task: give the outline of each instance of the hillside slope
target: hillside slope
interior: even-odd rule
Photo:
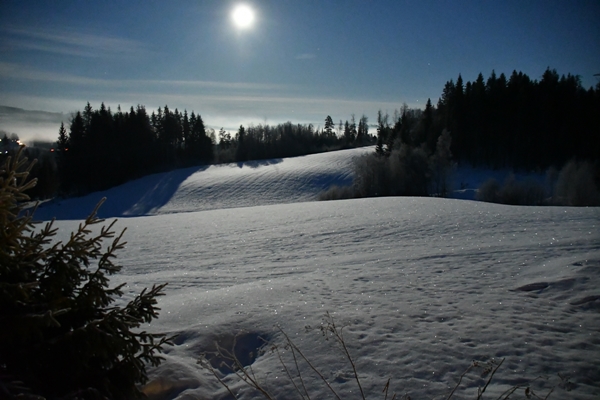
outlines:
[[[54,217],[58,219],[84,219],[102,197],[108,198],[98,214],[103,218],[118,217],[128,217],[263,205],[313,201],[319,193],[333,184],[348,185],[352,180],[352,159],[372,150],[372,147],[366,147],[290,158],[253,161],[238,163],[186,168],[144,177],[105,191],[93,193],[79,198],[59,199],[42,204],[36,212],[36,219],[47,220]]]

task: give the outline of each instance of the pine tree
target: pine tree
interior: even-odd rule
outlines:
[[[199,138],[199,157],[200,161],[204,163],[208,163],[212,162],[214,157],[213,144],[214,144],[212,139],[208,134],[202,118],[200,114],[197,114],[196,122],[193,129],[197,134]]]
[[[202,162],[211,162],[213,157],[212,145],[212,141],[206,134],[206,129],[203,121],[200,115],[192,114],[189,124],[190,126],[190,131],[188,139],[186,143],[186,151],[189,158],[195,163]]]
[[[335,125],[331,117],[331,116],[328,115],[325,120],[324,132],[325,132],[327,138],[330,138],[335,135],[334,134],[333,131],[335,127]]]
[[[377,120],[378,124],[377,129],[377,134],[376,153],[379,155],[384,155],[385,153],[384,149],[384,145],[387,141],[387,131],[384,122],[384,118],[381,110],[378,110]]]
[[[357,134],[356,138],[356,142],[358,146],[364,145],[369,142],[368,125],[368,118],[367,116],[363,114],[359,121]]]
[[[188,117],[187,110],[184,110],[182,121],[182,129],[183,141],[186,147],[187,147],[191,132],[191,127],[195,121],[195,115],[193,111],[190,117]]]
[[[351,136],[351,143],[354,143],[355,139],[356,141],[357,133],[357,126],[354,113],[351,116],[350,126]]]
[[[221,127],[218,134],[219,136],[219,147],[223,149],[229,149],[231,146],[231,134],[230,134]]]
[[[434,110],[430,98],[428,98],[425,108],[423,112],[422,121],[422,127],[421,140],[427,143],[429,149],[433,151],[435,149],[435,145],[437,138],[437,136],[433,128],[433,118]]]
[[[57,140],[58,147],[58,151],[63,152],[67,151],[69,147],[69,136],[67,135],[67,131],[65,128],[65,124],[66,123],[62,122],[60,123],[60,127],[58,130],[58,142]]]
[[[61,121],[61,125],[59,129],[59,136],[57,142],[57,151],[58,153],[57,162],[59,177],[60,182],[65,182],[70,179],[69,172],[70,172],[67,168],[67,152],[69,149],[69,138],[63,123]]]
[[[412,145],[411,136],[412,125],[412,121],[409,115],[409,109],[407,104],[403,103],[401,110],[400,125],[399,123],[400,129],[400,139],[402,144]]]
[[[92,118],[94,111],[92,107],[88,101],[84,109],[82,119],[83,117],[83,124],[86,130],[88,129],[91,124]],[[104,106],[103,102],[101,106]]]
[[[345,142],[347,146],[348,145],[352,144],[354,140],[349,122],[346,120],[344,125],[343,136]]]
[[[69,151],[64,153],[63,161],[59,167],[59,175],[64,178],[61,182],[61,191],[65,194],[70,194],[84,191],[86,185],[90,182],[86,182],[87,171],[89,171],[89,157],[87,157],[88,147],[88,136],[86,132],[86,126],[81,113],[78,111],[71,121],[68,139],[69,147]]]
[[[444,129],[443,131],[437,140],[435,153],[432,155],[431,160],[432,181],[435,187],[433,188],[434,194],[445,198],[451,190],[450,183],[450,176],[453,170],[454,166],[452,159],[452,154],[450,149],[451,145],[451,137],[450,132]]]
[[[104,221],[95,216],[102,201],[66,242],[53,242],[58,230],[51,221],[37,232],[31,216],[23,212],[23,203],[30,199],[24,192],[35,185],[35,180],[26,181],[33,163],[28,165],[19,152],[16,157],[8,159],[0,171],[0,224],[2,231],[0,238],[0,391],[2,398],[121,399],[132,399],[144,397],[136,385],[147,381],[146,364],[159,365],[163,346],[171,344],[171,339],[162,334],[152,334],[139,330],[140,324],[149,322],[157,317],[156,297],[162,295],[165,285],[155,285],[149,291],[145,289],[125,306],[116,306],[112,303],[123,294],[121,285],[109,289],[109,276],[118,273],[122,268],[114,262],[116,253],[126,245],[122,240],[124,231],[117,235],[113,229],[115,222],[101,228],[97,234],[92,233],[93,228]],[[104,242],[111,240],[110,244],[103,250]]]
[[[70,144],[77,150],[85,150],[84,145],[86,138],[86,126],[83,118],[80,112],[77,112],[75,116],[72,120],[70,127],[69,140]]]
[[[236,161],[242,162],[247,161],[247,152],[246,133],[245,129],[241,124],[236,136],[237,142],[236,157]]]

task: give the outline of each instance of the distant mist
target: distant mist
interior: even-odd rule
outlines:
[[[50,112],[34,110],[28,110],[19,108],[0,105],[0,130],[8,134],[16,133],[22,141],[27,144],[28,141],[40,140],[45,141],[55,141],[58,136],[58,131],[61,122],[69,123],[70,115],[63,113]]]

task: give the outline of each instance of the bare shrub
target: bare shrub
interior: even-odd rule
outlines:
[[[499,203],[500,195],[500,186],[497,180],[493,178],[490,178],[483,183],[478,189],[476,196],[476,199],[480,201],[495,203]]]
[[[540,205],[544,204],[545,196],[545,190],[543,186],[531,179],[523,182],[517,181],[513,173],[506,179],[506,181],[500,190],[500,200],[503,204],[518,205]]]
[[[403,143],[398,147],[394,147],[390,153],[381,151],[364,155],[354,160],[354,182],[353,189],[333,187],[327,191],[319,195],[319,200],[329,200],[358,197],[395,196],[426,196],[431,194],[444,197],[451,191],[450,176],[454,168],[450,148],[451,140],[450,133],[444,130],[438,139],[435,153],[431,157],[425,147],[414,147]]]
[[[563,167],[558,175],[553,199],[553,203],[557,205],[572,206],[596,206],[600,205],[600,192],[597,184],[594,178],[594,167],[592,163],[588,161],[580,162],[570,161]]]
[[[343,399],[334,386],[323,372],[323,366],[316,365],[287,333],[278,325],[276,329],[282,337],[282,343],[265,342],[265,346],[260,348],[259,357],[269,354],[278,358],[285,377],[292,386],[296,398],[307,399],[315,398],[315,384],[320,384],[329,391],[330,397],[339,400]],[[277,398],[273,393],[274,385],[281,386],[281,381],[269,382],[266,376],[258,375],[251,365],[242,361],[234,339],[231,349],[225,348],[215,343],[216,352],[202,354],[197,362],[200,366],[210,372],[234,399],[240,399],[226,381],[227,375],[235,376],[254,390],[256,394],[266,399],[273,400]],[[374,398],[410,400],[411,398],[408,394],[398,397],[390,387],[391,378],[387,379],[387,383],[379,393],[365,393],[358,369],[348,347],[348,343],[344,336],[344,325],[338,325],[330,313],[326,313],[319,328],[325,340],[331,340],[341,352],[346,363],[352,370],[353,380],[358,390],[353,398],[361,399]],[[477,389],[474,398],[480,400],[483,396],[505,359],[492,359],[488,361],[474,360],[459,377],[448,395],[440,398],[450,400],[461,386],[467,389]],[[568,379],[559,374],[560,381],[548,389],[540,377],[510,387],[500,394],[497,400],[508,400],[513,394],[522,392],[527,399],[548,399],[557,386],[569,391],[574,387]],[[308,385],[309,375],[313,375],[313,381]],[[311,331],[312,327],[307,327],[307,331]],[[289,393],[284,397],[289,398]]]
[[[451,176],[455,168],[455,164],[452,160],[452,154],[450,149],[451,143],[451,138],[449,130],[444,129],[442,133],[438,138],[435,152],[430,158],[432,178],[431,181],[432,184],[431,193],[436,196],[445,197],[452,191]]]
[[[427,153],[424,149],[402,145],[399,149],[395,149],[387,156],[375,153],[362,156],[355,161],[354,170],[354,179],[355,197],[394,196],[427,196],[432,174],[431,167]]]
[[[431,172],[430,165],[427,153],[423,148],[414,148],[406,145],[402,145],[399,150],[394,150],[390,156],[390,167],[392,178],[391,195],[402,196],[427,196],[431,178]]]
[[[271,354],[276,355],[288,380],[293,386],[297,395],[303,399],[311,399],[311,393],[315,388],[307,385],[308,376],[303,371],[302,366],[307,367],[329,391],[332,397],[338,400],[343,399],[335,389],[318,366],[314,364],[282,328],[277,325],[276,329],[283,338],[283,344],[270,343],[261,349],[261,356],[268,350]],[[251,365],[246,365],[240,361],[235,348],[236,341],[234,341],[231,351],[215,343],[216,354],[211,355],[206,353],[201,355],[198,364],[203,368],[209,371],[235,400],[239,398],[227,384],[221,375],[224,371],[234,374],[242,381],[266,399],[272,400],[276,398],[272,394],[266,381],[257,376]],[[365,400],[366,398],[353,357],[351,355],[344,337],[344,325],[338,325],[331,314],[326,313],[319,329],[326,341],[330,339],[338,345],[345,359],[352,368],[354,381],[359,391],[359,398]],[[389,380],[383,391],[387,400],[389,390]],[[290,353],[288,357],[283,357],[284,352]],[[220,361],[217,366],[214,361],[215,358]],[[307,327],[307,331],[311,331],[312,327]],[[393,398],[397,397],[393,393]]]
[[[354,184],[357,197],[369,197],[389,195],[389,184],[390,178],[389,173],[388,160],[385,156],[381,156],[375,153],[367,154],[357,158],[354,163]]]
[[[356,197],[354,190],[352,186],[344,186],[332,185],[327,191],[321,192],[318,196],[318,200],[323,201],[331,200],[350,199]]]
[[[521,182],[517,181],[513,173],[506,180],[502,186],[493,178],[489,179],[482,184],[478,191],[476,198],[481,201],[505,204],[514,205],[544,205],[546,202],[546,191],[543,185],[531,179]]]

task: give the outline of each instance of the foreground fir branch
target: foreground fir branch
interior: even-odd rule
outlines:
[[[30,199],[24,192],[35,184],[35,180],[27,182],[27,176],[32,164],[21,158],[20,153],[14,158],[8,158],[0,172],[0,398],[41,398],[128,399],[144,397],[136,386],[147,381],[146,364],[157,366],[163,358],[159,355],[165,345],[170,345],[172,337],[138,330],[141,324],[150,322],[158,316],[157,297],[162,295],[166,284],[153,286],[149,291],[145,289],[125,306],[115,306],[113,302],[123,295],[123,285],[109,288],[109,276],[119,272],[122,266],[115,264],[116,252],[124,248],[123,231],[116,235],[114,228],[115,221],[95,229],[105,221],[96,216],[104,198],[66,242],[52,243],[58,231],[53,221],[46,223],[38,232],[30,214],[23,212],[23,203]]]

